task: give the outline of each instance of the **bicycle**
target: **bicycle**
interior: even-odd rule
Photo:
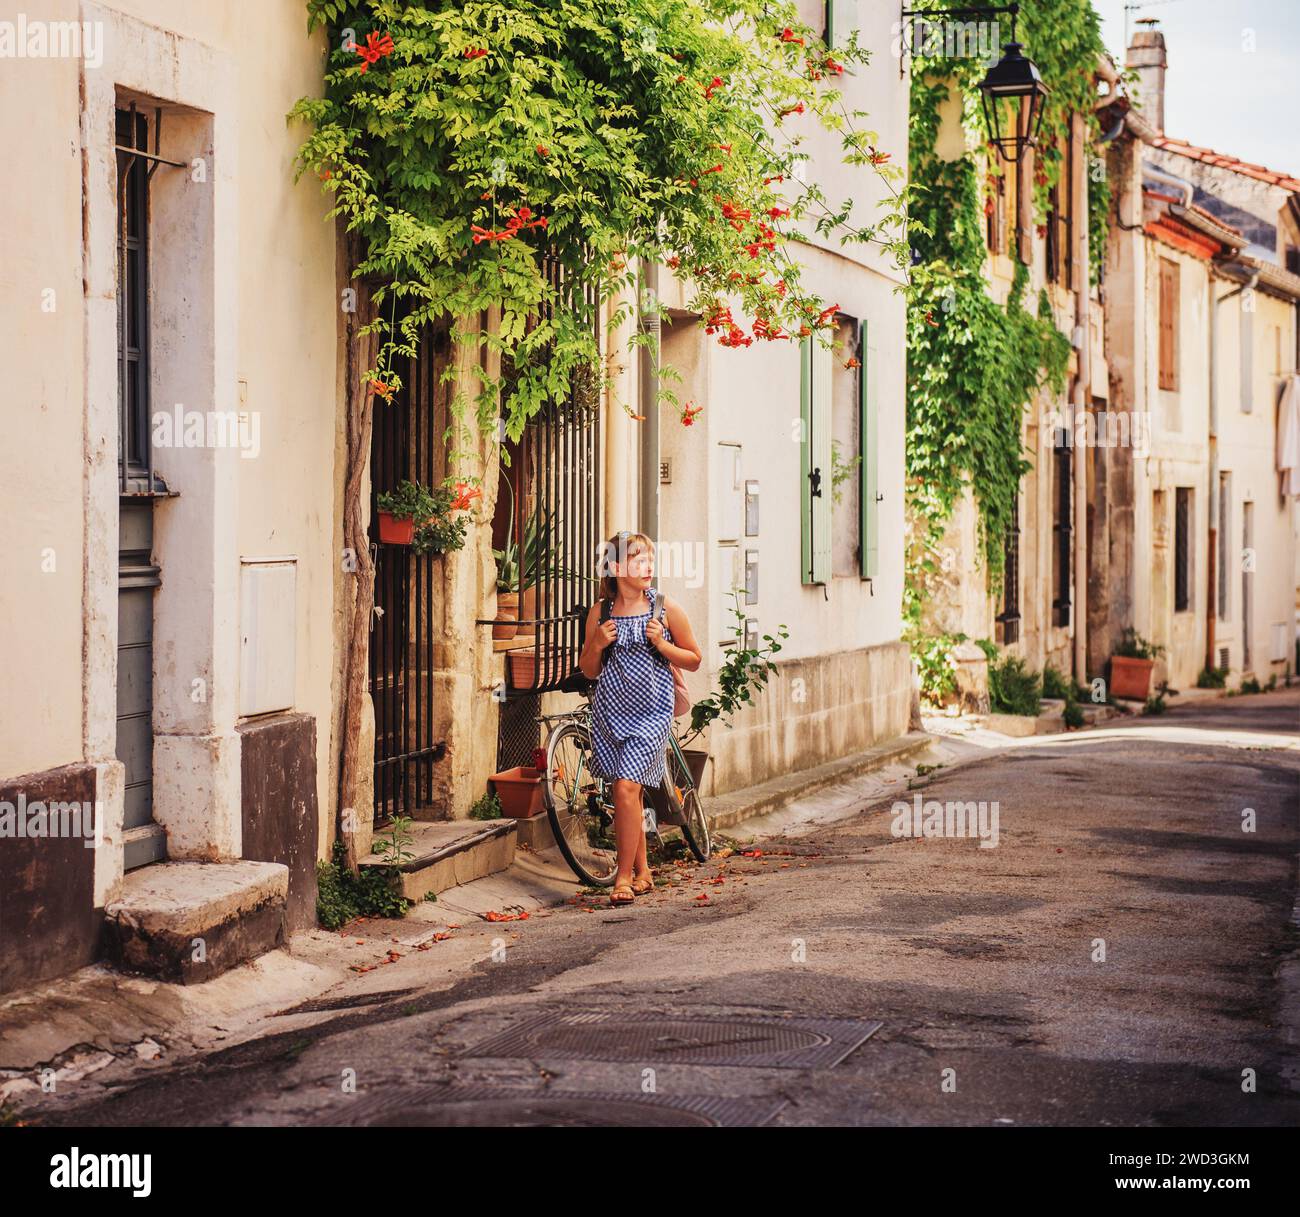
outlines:
[[[591,699],[595,683],[576,670],[560,686],[562,691],[583,693],[586,704],[557,714],[539,715],[537,721],[547,727],[543,781],[543,798],[552,832],[560,851],[579,879],[592,886],[605,887],[612,885],[617,866],[612,785],[592,770]],[[670,734],[664,784],[654,787],[643,787],[643,805],[648,798],[658,823],[664,822],[679,828],[688,847],[698,862],[706,862],[711,852],[710,838],[698,791],[677,739]]]

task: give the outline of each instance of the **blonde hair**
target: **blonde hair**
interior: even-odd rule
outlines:
[[[617,596],[617,577],[612,568],[615,563],[625,563],[632,554],[645,550],[654,551],[654,543],[645,533],[624,531],[615,534],[607,540],[601,543],[598,569],[600,598],[612,600]]]

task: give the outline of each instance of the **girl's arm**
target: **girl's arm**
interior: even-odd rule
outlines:
[[[665,615],[675,643],[664,640],[662,623],[653,619],[647,626],[647,637],[661,654],[673,664],[686,671],[696,671],[702,664],[702,652],[695,638],[687,614],[676,602],[665,598]]]
[[[611,619],[603,624],[599,623],[600,603],[598,599],[589,610],[585,624],[584,643],[579,660],[579,668],[588,679],[595,680],[599,676],[604,649],[616,636],[617,626]]]

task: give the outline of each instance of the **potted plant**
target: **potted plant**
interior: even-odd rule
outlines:
[[[1131,626],[1125,628],[1120,640],[1111,657],[1110,691],[1113,697],[1147,701],[1154,662],[1166,650],[1163,646],[1152,643],[1145,639]]]
[[[542,774],[541,770],[525,766],[517,766],[490,775],[488,782],[498,801],[502,816],[517,818],[527,818],[537,814],[543,810]]]
[[[376,498],[378,513],[378,538],[381,543],[397,545],[412,545],[417,522],[422,523],[435,514],[436,506],[434,498],[425,487],[404,479],[395,490],[381,493]]]
[[[519,612],[519,593],[517,589],[519,581],[517,550],[512,538],[507,537],[504,550],[492,550],[497,563],[496,591],[497,595],[496,622],[493,626],[492,634],[493,640],[508,640],[515,637]]]
[[[782,624],[777,627],[776,635],[762,635],[762,647],[750,648],[745,646],[746,615],[739,605],[739,592],[735,592],[735,645],[728,650],[727,657],[718,673],[718,689],[692,705],[689,727],[679,742],[696,787],[700,787],[709,755],[708,748],[690,748],[714,722],[726,722],[743,706],[751,703],[777,669],[773,656],[782,649],[782,643],[788,636],[788,628]]]

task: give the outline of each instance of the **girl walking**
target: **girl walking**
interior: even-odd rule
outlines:
[[[600,597],[588,613],[579,667],[588,678],[598,680],[593,701],[592,732],[593,768],[612,784],[617,862],[610,903],[625,904],[653,888],[653,876],[648,864],[642,805],[642,786],[658,784],[664,778],[668,738],[673,717],[674,685],[670,664],[690,672],[699,668],[703,658],[684,609],[663,596],[664,621],[655,614],[660,593],[651,586],[654,570],[654,544],[643,533],[621,532],[602,545]],[[608,601],[608,613],[601,614],[602,601]]]

